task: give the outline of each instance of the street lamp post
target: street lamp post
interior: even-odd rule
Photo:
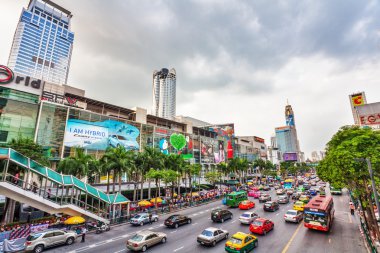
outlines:
[[[376,188],[375,183],[373,176],[372,166],[371,162],[369,158],[366,158],[366,160],[368,167],[369,172],[371,180],[373,192],[377,209],[379,216],[380,218],[380,209],[378,195]]]

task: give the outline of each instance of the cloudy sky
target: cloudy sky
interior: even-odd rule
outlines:
[[[69,77],[69,84],[86,90],[86,96],[122,106],[151,108],[152,71],[164,67],[175,68],[177,72],[177,115],[187,115],[214,123],[234,122],[237,135],[255,135],[265,138],[268,144],[275,127],[285,125],[284,110],[287,99],[293,107],[301,148],[308,156],[312,150],[322,150],[327,142],[340,126],[354,123],[347,95],[359,91],[365,91],[369,102],[379,102],[380,86],[380,5],[378,1],[336,0],[314,1],[285,0],[281,1],[186,0],[157,1],[145,0],[54,0],[73,13],[72,30],[76,33]],[[14,33],[22,7],[27,7],[28,0],[1,0],[2,12],[0,19],[2,25],[0,41],[0,63],[6,64]]]

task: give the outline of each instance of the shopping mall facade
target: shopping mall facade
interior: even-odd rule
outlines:
[[[6,143],[19,136],[28,137],[34,139],[36,143],[42,145],[53,165],[61,159],[70,156],[73,152],[75,147],[81,147],[89,154],[100,158],[108,146],[115,147],[121,145],[128,150],[142,151],[146,147],[154,147],[160,149],[163,154],[180,154],[192,163],[200,163],[205,171],[219,163],[236,156],[247,157],[245,153],[240,150],[248,150],[240,146],[238,139],[234,133],[234,124],[199,126],[194,126],[192,122],[181,119],[174,121],[150,115],[145,109],[139,108],[128,109],[85,97],[85,91],[68,85],[56,85],[13,73],[11,80],[6,80],[8,68],[3,65],[0,70],[3,75],[0,78],[0,143]],[[255,158],[255,150],[250,149],[250,161],[260,157],[260,150]]]

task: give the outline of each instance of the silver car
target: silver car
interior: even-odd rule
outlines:
[[[303,213],[301,211],[293,210],[288,210],[284,216],[285,221],[288,222],[293,222],[300,223],[298,222],[302,221],[303,217]]]
[[[126,242],[126,247],[131,250],[136,251],[140,251],[145,252],[149,246],[150,247],[151,247],[159,243],[166,243],[167,237],[165,233],[149,231],[148,230],[139,232]]]
[[[40,232],[32,233],[27,237],[25,244],[25,251],[32,251],[36,253],[40,253],[45,249],[50,247],[64,244],[69,245],[73,244],[77,238],[77,234],[73,231],[64,231],[57,229],[52,229],[46,230]]]
[[[149,214],[147,213],[140,213],[138,214],[137,214],[130,219],[130,223],[133,225],[138,225],[143,226],[145,224],[149,223]],[[158,215],[156,214],[152,214],[152,222],[157,222],[158,220]]]
[[[228,235],[229,235],[228,231],[212,227],[210,227],[206,229],[197,237],[197,242],[201,244],[202,245],[215,246],[217,242],[222,241],[220,240],[228,239]]]
[[[252,212],[245,212],[239,217],[239,221],[243,224],[247,224],[248,225],[252,223],[256,218],[260,218],[259,217],[256,213]]]
[[[278,201],[276,201],[280,204],[285,204],[289,203],[289,197],[286,195],[282,195],[278,197]]]

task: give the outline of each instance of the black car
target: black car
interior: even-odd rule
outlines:
[[[269,191],[270,189],[270,187],[266,185],[263,187],[264,192],[265,191]]]
[[[306,183],[305,182],[303,186],[305,190],[309,190],[311,188],[310,184]]]
[[[188,217],[184,215],[180,215],[178,214],[176,215],[172,215],[165,220],[164,224],[168,227],[172,227],[177,228],[182,225],[186,224],[190,224],[192,222],[191,218]]]
[[[229,210],[223,209],[216,209],[211,212],[211,218],[213,222],[223,222],[228,219],[232,219],[233,215]]]
[[[279,209],[279,204],[277,202],[273,201],[269,201],[265,203],[263,207],[264,211],[273,211],[273,212]]]

